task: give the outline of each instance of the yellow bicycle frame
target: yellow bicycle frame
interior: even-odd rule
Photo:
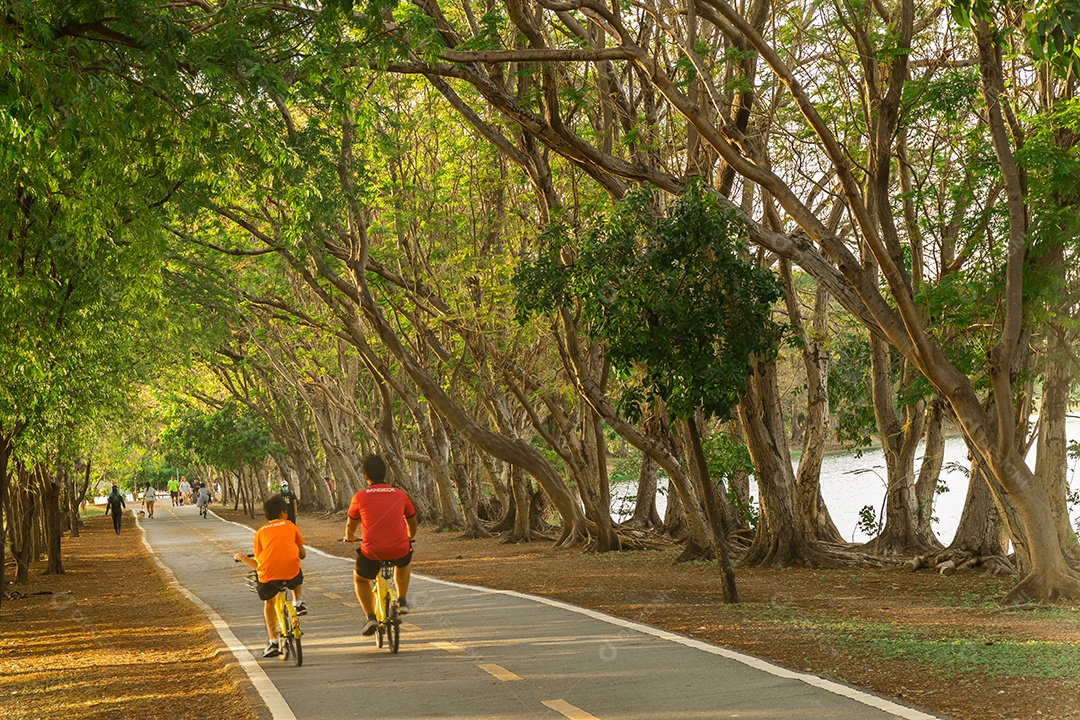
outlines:
[[[287,599],[287,591],[283,589],[275,596],[275,610],[278,623],[279,636],[283,638],[289,635],[291,628],[291,633],[294,638],[300,638],[302,634],[297,613],[292,605]]]
[[[380,623],[384,623],[388,620],[386,610],[387,607],[386,598],[389,594],[389,607],[393,608],[397,606],[398,600],[396,587],[396,583],[390,582],[384,577],[382,568],[381,568],[374,581],[376,604],[376,618]]]

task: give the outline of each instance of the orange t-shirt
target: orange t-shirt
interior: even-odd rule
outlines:
[[[254,554],[258,566],[257,570],[260,583],[276,580],[290,580],[300,572],[300,563],[299,548],[304,542],[303,538],[295,524],[287,520],[281,519],[266,523],[254,535]]]

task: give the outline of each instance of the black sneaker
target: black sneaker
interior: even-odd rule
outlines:
[[[373,618],[369,618],[366,622],[362,629],[362,635],[368,637],[373,635],[376,633],[378,626],[377,620]]]
[[[270,658],[279,656],[280,652],[278,646],[277,640],[269,640],[262,654],[262,658]]]
[[[305,603],[302,601],[294,601],[293,606],[298,616],[305,615],[307,614],[308,610]]]
[[[405,598],[400,598],[398,602],[398,612],[399,616],[403,616],[409,613],[409,607]]]

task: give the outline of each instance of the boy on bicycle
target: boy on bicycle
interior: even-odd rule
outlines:
[[[298,614],[306,614],[306,607],[300,598],[303,577],[299,562],[307,556],[303,538],[295,524],[288,522],[286,502],[279,494],[264,501],[264,511],[268,521],[254,534],[254,558],[238,552],[233,558],[256,570],[258,575],[257,594],[264,603],[264,618],[268,635],[268,643],[262,655],[266,659],[280,654],[278,629],[274,604],[280,582],[293,591],[294,605]]]
[[[399,614],[404,615],[408,612],[406,597],[411,573],[412,541],[418,531],[415,510],[407,493],[385,483],[386,465],[379,455],[371,455],[363,460],[363,472],[368,486],[355,494],[349,507],[344,542],[354,542],[357,525],[361,528],[361,541],[353,574],[355,594],[367,618],[362,630],[364,636],[373,635],[377,629],[374,596],[370,582],[378,575],[381,561],[392,561],[395,567],[395,581],[399,596]]]

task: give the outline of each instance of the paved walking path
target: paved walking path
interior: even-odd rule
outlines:
[[[310,550],[303,564],[308,615],[303,617],[304,665],[299,668],[278,659],[256,659],[266,642],[260,603],[242,582],[245,568],[231,560],[236,551],[251,551],[251,529],[213,516],[200,519],[194,507],[159,506],[153,520],[141,520],[147,542],[181,587],[212,619],[278,720],[338,720],[344,718],[430,718],[586,720],[700,720],[706,718],[753,718],[773,720],[935,720],[935,716],[813,676],[792,672],[714,645],[541,598],[465,586],[415,575],[409,596],[412,611],[402,629],[400,651],[396,656],[359,635],[362,615],[352,591],[351,561]]]

